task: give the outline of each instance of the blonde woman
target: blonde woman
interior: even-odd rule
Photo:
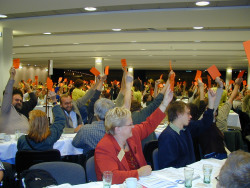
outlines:
[[[163,100],[161,104],[152,114],[146,121],[140,124],[136,125],[133,124],[131,116],[131,112],[127,109],[123,107],[117,107],[108,111],[105,117],[105,127],[106,133],[100,141],[97,146],[95,150],[95,168],[97,176],[98,181],[102,180],[102,173],[105,171],[112,171],[113,173],[112,184],[119,184],[124,182],[126,178],[130,177],[134,177],[138,178],[142,176],[150,175],[152,170],[150,166],[147,164],[143,155],[141,141],[142,140],[152,133],[164,118],[166,108],[172,99],[173,93],[170,89],[170,87],[168,87]]]
[[[63,132],[65,125],[66,120],[63,112],[59,105],[57,105],[56,95],[54,92],[50,92],[49,95],[53,102],[54,108],[53,106],[54,122],[51,126],[49,126],[49,122],[46,113],[40,110],[34,110],[29,113],[30,120],[29,121],[29,128],[28,133],[27,135],[23,135],[18,139],[17,148],[19,150],[46,150],[53,149],[53,147],[54,143],[58,140]]]

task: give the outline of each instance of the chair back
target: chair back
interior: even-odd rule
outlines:
[[[158,157],[158,148],[156,148],[153,152],[153,160],[154,170],[159,170],[159,166]]]
[[[29,168],[30,169],[39,169],[44,170],[50,173],[53,178],[57,181],[58,185],[66,183],[68,183],[72,185],[74,185],[86,183],[85,171],[83,167],[80,165],[75,163],[67,162],[63,162],[58,161],[54,162],[45,162],[34,165]]]
[[[18,175],[23,171],[27,169],[29,169],[30,166],[43,162],[57,161],[61,161],[61,158],[60,151],[56,149],[52,149],[52,150],[41,151],[29,150],[23,150],[17,151],[16,156],[16,163],[15,161],[16,167],[16,171]]]
[[[87,182],[92,182],[97,181],[97,179],[95,169],[95,165],[94,156],[93,156],[89,158],[86,163],[86,170]]]
[[[157,147],[158,149],[158,140],[154,140],[147,142],[144,147],[143,152],[145,159],[148,165],[151,165],[153,169],[154,169],[152,156],[153,152]]]

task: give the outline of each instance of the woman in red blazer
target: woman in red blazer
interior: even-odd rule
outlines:
[[[146,162],[142,150],[141,141],[154,131],[156,128],[165,117],[165,111],[168,105],[173,97],[173,93],[168,85],[168,89],[166,90],[164,98],[160,106],[147,119],[146,121],[142,123],[137,125],[133,125],[131,114],[129,110],[125,108],[117,107],[107,112],[105,119],[105,126],[106,132],[105,136],[101,139],[97,146],[95,150],[95,169],[98,181],[102,181],[102,173],[105,171],[112,171],[113,173],[112,184],[119,184],[124,182],[126,178],[131,177],[136,177],[137,179],[142,176],[150,175],[152,170],[150,166]]]

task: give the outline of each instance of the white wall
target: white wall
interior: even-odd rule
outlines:
[[[16,70],[16,74],[15,81],[16,79],[15,85],[16,87],[21,80],[27,81],[29,78],[32,79],[33,83],[35,80],[35,76],[38,76],[38,82],[42,82],[44,84],[46,81],[48,75],[48,71],[47,73],[46,68],[42,68],[30,66],[28,67],[23,67],[21,70],[20,68]]]

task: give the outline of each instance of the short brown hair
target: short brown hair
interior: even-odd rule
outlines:
[[[171,103],[167,109],[168,118],[169,122],[173,122],[176,118],[177,120],[177,118],[179,114],[183,114],[185,111],[185,107],[187,107],[186,103],[185,103],[182,101],[176,101],[172,103]]]
[[[62,105],[62,98],[67,98],[71,96],[67,94],[64,94],[60,96],[60,102]]]
[[[28,132],[28,137],[38,143],[41,142],[47,138],[50,134],[49,123],[46,113],[40,110],[32,110],[29,114],[29,119],[30,117],[29,123],[30,121],[30,126]]]
[[[83,80],[81,79],[77,79],[74,84],[75,87],[78,88],[82,87],[83,85]]]

